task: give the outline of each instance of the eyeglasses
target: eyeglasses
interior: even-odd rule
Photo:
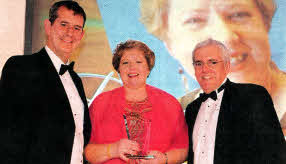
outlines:
[[[218,63],[223,62],[223,61],[209,60],[208,59],[207,63],[206,63],[209,68],[215,68],[216,67]],[[205,64],[205,63],[201,61],[195,61],[193,64],[195,68],[201,68],[206,65]]]

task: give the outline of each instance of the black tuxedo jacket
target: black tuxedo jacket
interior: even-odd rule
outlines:
[[[286,153],[285,140],[272,102],[271,98],[266,89],[260,86],[252,84],[239,84],[233,83],[227,80],[221,104],[220,114],[219,112],[216,134],[214,156],[214,164],[286,164]],[[188,163],[192,164],[194,157],[192,135],[193,137],[193,130],[197,115],[202,102],[201,98],[198,98],[188,105],[186,111],[185,115],[189,130],[189,150]]]
[[[72,112],[69,101],[57,72],[44,48],[40,51],[32,55],[13,56],[6,63],[3,69],[0,85],[0,100],[1,116],[0,152],[1,156],[0,161],[1,164],[70,164],[75,129],[75,125]],[[82,100],[84,104],[84,141],[86,146],[89,139],[91,127],[90,122],[87,103],[83,87],[81,80],[76,73],[72,71],[70,73]]]

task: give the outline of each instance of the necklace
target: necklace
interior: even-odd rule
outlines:
[[[152,106],[148,99],[149,98],[147,98],[142,101],[136,102],[126,101],[126,105],[127,105],[124,109],[126,113],[127,123],[129,129],[130,135],[130,139],[136,141],[140,145],[142,152],[139,152],[139,154],[144,154],[147,149],[148,149],[149,143],[147,145],[145,141],[149,142],[150,128],[151,122],[145,116],[144,118],[145,113],[150,111],[152,110]]]

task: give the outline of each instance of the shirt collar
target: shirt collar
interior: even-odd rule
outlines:
[[[50,49],[46,44],[45,49],[51,60],[58,73],[59,73],[59,71],[61,67],[62,64],[65,64],[51,49]],[[69,64],[69,60],[68,62],[66,64]]]

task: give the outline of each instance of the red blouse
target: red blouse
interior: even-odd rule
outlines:
[[[156,150],[162,152],[166,152],[172,149],[184,148],[188,148],[188,133],[183,111],[178,101],[171,95],[157,88],[147,85],[146,86],[148,101],[143,110],[145,110],[142,115],[146,119],[150,121],[150,139],[148,149],[147,151]],[[99,94],[90,107],[90,113],[92,128],[90,143],[105,144],[116,142],[123,138],[127,138],[127,134],[125,125],[123,115],[128,115],[128,111],[130,111],[130,104],[127,103],[125,99],[125,92],[123,87]],[[122,159],[117,158],[104,162],[104,164],[116,164],[125,163]],[[152,110],[148,110],[149,106]]]

